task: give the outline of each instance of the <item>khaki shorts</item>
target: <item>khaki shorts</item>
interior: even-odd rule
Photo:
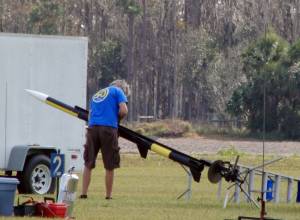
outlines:
[[[101,148],[102,157],[105,170],[112,170],[120,167],[120,156],[119,152],[120,148],[118,146],[118,130],[115,128],[104,126],[93,126],[88,128],[87,127],[86,138],[86,142],[84,146],[84,156],[85,166],[91,169],[95,168],[97,156]]]

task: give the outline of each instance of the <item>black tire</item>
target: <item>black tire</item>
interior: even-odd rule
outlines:
[[[32,157],[32,158],[27,161],[22,172],[18,172],[18,177],[20,181],[20,185],[19,183],[18,188],[19,193],[40,194],[44,194],[53,193],[55,190],[55,179],[51,178],[50,165],[50,158],[45,155],[38,155]]]

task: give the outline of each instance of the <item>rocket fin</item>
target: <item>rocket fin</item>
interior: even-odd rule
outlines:
[[[142,146],[142,145],[137,144],[138,149],[141,157],[146,158],[147,157],[148,149],[147,148]]]
[[[201,172],[198,172],[200,171],[194,168],[190,168],[191,173],[193,177],[194,181],[199,182],[200,182],[201,174]]]

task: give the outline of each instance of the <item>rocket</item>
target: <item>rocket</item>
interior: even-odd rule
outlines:
[[[224,177],[226,181],[230,181],[232,182],[239,181],[238,170],[236,169],[237,161],[234,166],[227,162],[219,160],[213,162],[208,160],[194,158],[186,154],[176,150],[150,138],[140,134],[121,125],[119,125],[118,130],[120,136],[136,144],[139,151],[141,157],[146,158],[149,150],[174,161],[189,168],[194,180],[199,183],[201,176],[201,174],[205,166],[209,167],[208,178],[210,182],[215,183],[219,182],[222,177]],[[51,97],[48,95],[37,91],[26,89],[25,91],[40,101],[45,103],[55,108],[80,119],[88,122],[89,111],[78,106],[71,106]]]
[[[26,93],[27,92],[38,100],[47,104],[51,106],[68,114],[83,120],[87,122],[88,120],[88,111],[84,109],[77,106],[73,107],[62,102],[49,96],[49,95],[33,90],[25,89]]]

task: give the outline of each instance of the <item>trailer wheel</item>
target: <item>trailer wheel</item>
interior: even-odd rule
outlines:
[[[19,186],[18,187],[19,193],[27,193],[42,194],[53,193],[55,188],[55,179],[51,177],[50,166],[50,158],[45,155],[37,155],[33,157],[32,157],[26,164],[23,171],[18,174],[20,182]]]

